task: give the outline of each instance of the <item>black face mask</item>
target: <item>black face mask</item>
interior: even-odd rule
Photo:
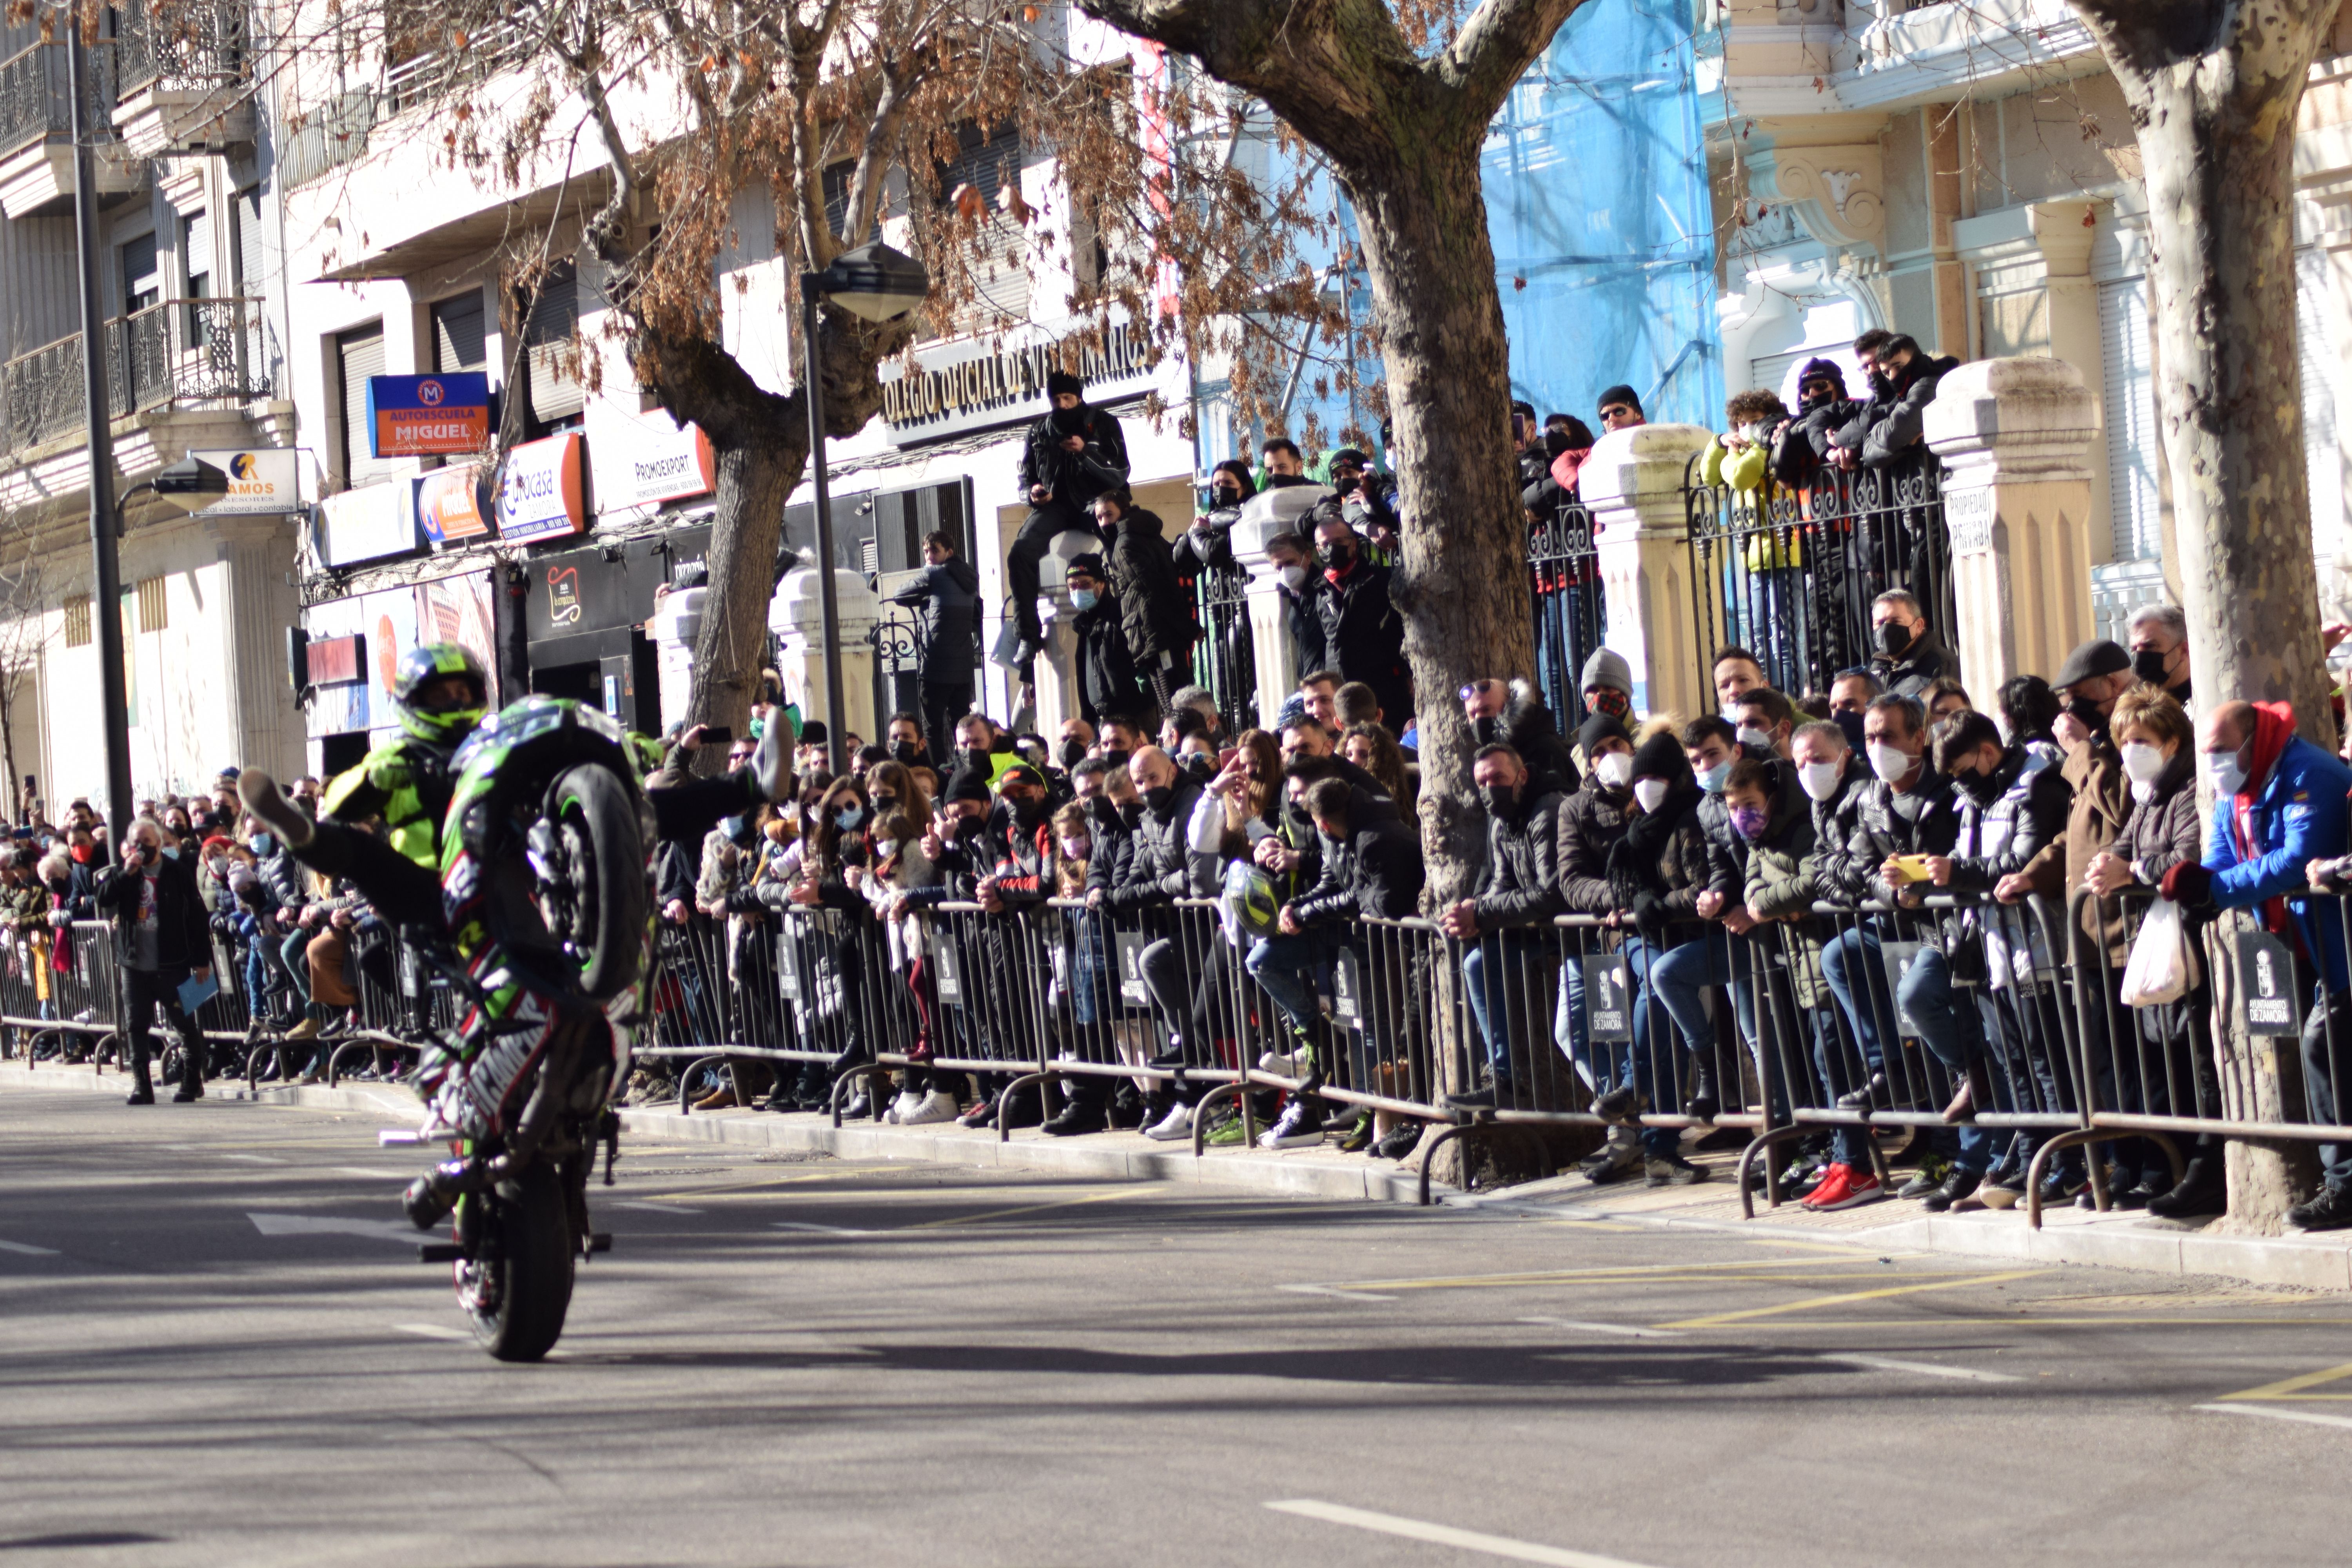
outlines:
[[[1186,771],[1197,779],[1205,781],[1214,776],[1216,766],[1214,759],[1206,753],[1193,752],[1187,756],[1181,764]]]
[[[1088,747],[1087,742],[1074,739],[1063,741],[1060,749],[1060,759],[1066,771],[1073,769],[1085,759]]]
[[[1241,504],[1241,497],[1237,489],[1230,486],[1217,486],[1211,492],[1213,508],[1220,509],[1237,507]]]
[[[2104,734],[2108,727],[2108,721],[2096,703],[2082,697],[2069,697],[2064,705],[2064,710],[2095,734]]]
[[[1333,572],[1344,572],[1353,561],[1353,553],[1346,545],[1335,543],[1320,547],[1317,552],[1317,560],[1326,570]]]
[[[1874,634],[1874,642],[1879,650],[1889,658],[1900,658],[1912,644],[1913,635],[1909,627],[1900,623],[1890,622],[1876,627]]]
[[[894,741],[889,744],[888,751],[890,759],[903,765],[911,766],[916,765],[921,757],[921,748],[919,742]]]
[[[2167,655],[2153,648],[2138,650],[2133,657],[2133,672],[2138,680],[2152,686],[2162,687],[2167,684],[2168,677],[2166,669]]]
[[[1518,785],[1481,785],[1479,792],[1490,816],[1500,818],[1509,816],[1515,808],[1518,795]]]
[[[1107,750],[1104,754],[1104,760],[1108,766],[1120,771],[1126,771],[1131,753],[1124,750]]]
[[[1999,796],[2000,790],[1996,775],[1986,772],[1974,770],[1953,774],[1956,785],[1980,805],[1989,805]]]
[[[1141,801],[1132,799],[1117,805],[1117,816],[1120,823],[1131,831],[1141,819],[1143,809]]]
[[[1471,725],[1474,740],[1481,746],[1499,742],[1503,738],[1503,727],[1500,720],[1493,716],[1483,716],[1473,721]]]
[[[1066,409],[1057,407],[1052,411],[1051,419],[1057,433],[1062,436],[1083,435],[1087,431],[1089,417],[1087,409],[1082,404],[1076,407]]]
[[[958,764],[972,770],[985,778],[992,770],[992,755],[989,751],[980,748],[964,747],[960,749],[956,754]]]
[[[1097,795],[1088,803],[1088,815],[1097,825],[1108,827],[1119,825],[1122,819],[1119,806],[1107,795]]]
[[[1016,797],[1007,796],[1016,821],[1024,828],[1032,828],[1044,814],[1045,801],[1037,797]]]
[[[1142,799],[1145,805],[1156,815],[1164,815],[1172,800],[1173,789],[1169,785],[1155,785],[1142,791]]]

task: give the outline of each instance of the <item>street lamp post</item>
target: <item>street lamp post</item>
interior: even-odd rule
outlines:
[[[843,745],[845,710],[840,661],[839,631],[818,329],[820,300],[828,300],[853,314],[876,323],[894,320],[915,309],[928,294],[930,280],[919,261],[877,241],[845,252],[822,271],[801,274],[805,386],[810,426],[819,595],[825,676],[827,748],[830,772],[838,778],[848,772]]]

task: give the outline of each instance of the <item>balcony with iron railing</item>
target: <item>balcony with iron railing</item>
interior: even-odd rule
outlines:
[[[107,322],[104,335],[110,411],[114,417],[193,410],[234,410],[271,396],[282,372],[281,356],[262,300],[241,298],[172,300]],[[0,436],[10,463],[20,463],[37,449],[83,433],[86,405],[81,337],[76,333],[0,364]]]
[[[113,45],[115,86],[111,98],[114,127],[133,153],[145,157],[248,143],[254,136],[247,12],[236,0],[174,0],[160,6],[131,3],[117,9]]]
[[[37,43],[0,62],[0,211],[12,219],[61,213],[70,205],[74,176],[68,50],[62,42]],[[84,119],[95,134],[95,183],[100,195],[124,194],[139,188],[144,174],[112,138],[116,62],[112,39],[103,39],[88,50],[84,83]]]

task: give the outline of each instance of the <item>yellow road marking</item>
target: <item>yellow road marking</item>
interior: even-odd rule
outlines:
[[[1676,1321],[1660,1326],[1676,1329],[1706,1328],[1857,1301],[1962,1288],[2034,1277],[2048,1271],[2037,1268],[1815,1297],[1788,1303]]]
[[[2352,1362],[2304,1374],[2248,1390],[2219,1396],[2223,1402],[2295,1399],[2311,1400],[2352,1400],[2352,1394],[2305,1394],[2301,1390],[2352,1376]]]
[[[1821,1259],[1806,1258],[1780,1260],[1746,1259],[1715,1264],[1670,1264],[1473,1276],[1351,1281],[1338,1286],[1334,1289],[1378,1290],[1401,1289],[1468,1289],[1559,1283],[1702,1272],[1817,1267]]]
[[[1111,1191],[1043,1204],[1020,1206],[930,1221],[898,1228],[915,1230],[952,1227],[994,1219],[1009,1217],[1134,1195],[1132,1188],[1122,1187]]]

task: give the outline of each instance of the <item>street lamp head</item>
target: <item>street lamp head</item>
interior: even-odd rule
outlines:
[[[188,511],[197,510],[229,492],[228,478],[222,469],[190,454],[161,470],[150,483],[152,492]]]
[[[905,315],[922,302],[929,290],[929,276],[919,260],[877,240],[842,253],[821,272],[803,276],[803,285],[849,312],[869,321],[885,322]]]

